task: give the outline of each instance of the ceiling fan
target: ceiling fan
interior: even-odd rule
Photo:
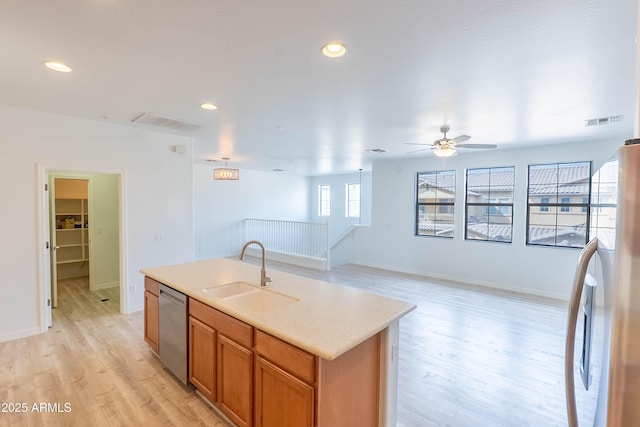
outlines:
[[[439,157],[449,157],[455,154],[456,152],[455,148],[493,149],[498,146],[494,144],[466,144],[462,143],[472,138],[467,135],[461,135],[454,138],[447,138],[447,133],[451,128],[447,125],[443,125],[440,129],[444,136],[431,144],[419,143],[404,143],[408,145],[431,145],[431,147],[410,152],[406,154],[429,150],[433,150],[434,154]]]

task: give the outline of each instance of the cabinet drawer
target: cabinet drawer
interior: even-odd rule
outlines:
[[[145,290],[156,296],[159,296],[159,287],[160,283],[153,279],[149,277],[145,276],[144,279],[144,284]]]
[[[256,329],[255,333],[256,351],[265,358],[285,370],[312,385],[315,380],[315,356],[312,355],[296,347],[281,340]]]
[[[251,348],[253,343],[253,329],[251,326],[197,300],[189,297],[189,314],[229,338],[246,347]]]

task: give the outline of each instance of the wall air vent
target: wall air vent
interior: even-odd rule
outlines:
[[[174,119],[159,116],[146,112],[137,116],[130,121],[133,123],[156,127],[182,132],[193,132],[205,127],[206,126],[186,122]]]
[[[369,149],[364,151],[379,153],[384,153],[388,151],[381,148],[376,148],[374,149]]]
[[[585,120],[585,126],[605,125],[608,124],[618,123],[622,122],[623,118],[623,115],[616,115],[618,116],[614,116],[598,118],[589,119]]]

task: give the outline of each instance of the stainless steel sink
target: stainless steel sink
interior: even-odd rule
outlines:
[[[243,294],[254,291],[259,289],[257,286],[244,282],[239,281],[226,284],[205,289],[204,291],[216,297],[223,298],[227,298]]]

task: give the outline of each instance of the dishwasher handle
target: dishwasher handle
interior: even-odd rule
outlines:
[[[177,304],[182,305],[186,305],[187,296],[167,286],[160,284],[160,290],[159,288],[161,298],[165,298]]]

